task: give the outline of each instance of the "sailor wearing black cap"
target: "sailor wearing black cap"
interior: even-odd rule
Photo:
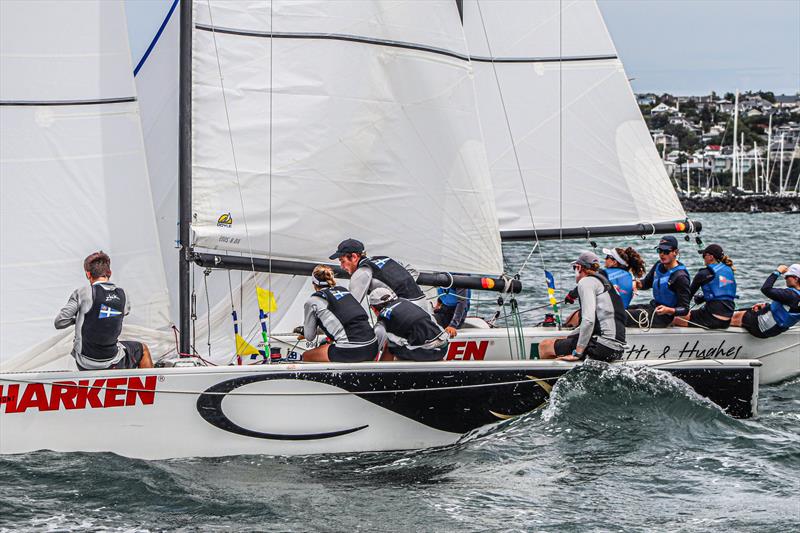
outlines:
[[[730,321],[735,309],[734,301],[737,297],[733,261],[724,252],[721,246],[717,244],[711,244],[698,253],[702,255],[706,266],[700,269],[693,279],[689,290],[692,297],[701,287],[703,292],[695,297],[695,303],[705,303],[700,308],[692,310],[686,317],[676,317],[673,325],[680,326],[701,327],[709,329],[726,329],[730,325]]]
[[[378,287],[369,294],[369,304],[378,317],[375,329],[379,347],[383,347],[382,361],[390,361],[395,358],[414,361],[435,361],[444,359],[447,353],[449,334],[434,320],[432,316],[404,298],[399,298],[388,288]]]
[[[557,358],[573,361],[581,360],[587,357],[607,361],[612,361],[620,358],[624,349],[626,336],[625,327],[625,310],[620,296],[605,276],[599,272],[600,261],[596,254],[587,251],[582,253],[572,265],[576,277],[578,297],[581,307],[581,320],[578,328],[564,338],[542,340],[539,346],[539,353],[542,358]]]
[[[383,256],[370,257],[366,255],[363,243],[355,239],[346,239],[339,244],[335,253],[331,255],[329,259],[338,259],[342,268],[350,274],[349,290],[358,302],[362,302],[365,296],[379,287],[391,289],[395,294],[412,302],[431,315],[432,308],[416,281],[418,274],[411,266],[402,264],[389,257]]]
[[[735,312],[730,325],[744,327],[750,334],[759,338],[769,338],[779,335],[800,322],[800,264],[794,264],[790,266],[779,265],[775,271],[768,276],[761,289],[762,293],[773,301],[769,303],[758,303],[750,309]],[[774,288],[774,283],[783,274],[787,288]]]
[[[332,269],[325,265],[317,265],[312,274],[312,281],[315,291],[304,305],[304,324],[302,337],[313,343],[317,336],[318,326],[332,342],[306,351],[303,355],[303,361],[361,362],[378,359],[378,341],[370,324],[367,312],[345,288],[336,286]]]
[[[653,299],[650,303],[633,305],[628,308],[628,327],[647,327],[662,328],[670,326],[675,316],[684,316],[689,313],[690,299],[690,281],[688,272],[685,266],[677,260],[679,252],[677,238],[668,235],[661,238],[656,249],[659,255],[659,263],[655,264],[644,278],[635,282],[635,287],[640,290],[653,289]]]

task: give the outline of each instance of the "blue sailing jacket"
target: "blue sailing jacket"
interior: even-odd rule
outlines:
[[[633,277],[631,273],[624,269],[616,267],[603,269],[609,281],[614,287],[621,298],[624,306],[627,310],[634,295],[633,286]]]
[[[770,305],[770,309],[777,325],[784,329],[789,329],[800,321],[800,312],[790,312],[788,306],[774,300]],[[793,288],[791,290],[795,291],[800,296],[800,290]]]
[[[664,305],[668,307],[676,307],[678,300],[678,295],[669,287],[668,283],[671,275],[675,272],[681,270],[687,270],[684,264],[678,264],[673,268],[665,272],[661,272],[661,265],[657,266],[654,271],[654,276],[652,290],[655,303],[659,305]]]
[[[735,300],[737,284],[736,286],[735,276],[732,268],[722,263],[713,263],[707,266],[714,274],[714,278],[710,281],[702,286],[703,295],[706,302],[717,300]]]
[[[456,307],[461,299],[457,295],[455,290],[448,288],[449,289],[437,288],[438,298],[442,305],[449,307]],[[467,306],[469,306],[469,299],[471,296],[471,290],[467,290],[466,298]]]

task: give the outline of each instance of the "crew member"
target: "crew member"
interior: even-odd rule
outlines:
[[[60,311],[55,319],[54,324],[56,329],[63,329],[75,324],[75,329],[72,353],[80,370],[152,368],[153,364],[149,349],[145,344],[135,341],[119,341],[124,318],[130,311],[130,304],[123,289],[110,282],[111,272],[109,256],[100,250],[90,255],[85,259],[83,267],[89,285],[78,288],[71,295],[67,303]]]
[[[643,259],[634,248],[628,247],[627,249],[619,248],[603,249],[603,253],[606,255],[604,264],[605,268],[601,270],[620,296],[627,310],[634,295],[634,280],[643,276],[645,272]],[[575,310],[564,325],[575,327],[580,323],[580,310]],[[565,299],[566,303],[572,304],[577,298],[577,288],[569,292]]]
[[[670,326],[675,316],[684,316],[688,314],[690,302],[690,281],[688,272],[685,266],[677,260],[679,253],[677,238],[668,235],[661,238],[656,249],[659,255],[659,263],[655,264],[644,278],[633,283],[637,290],[653,289],[653,299],[647,304],[637,304],[629,306],[628,310],[627,327],[645,327],[662,328]]]
[[[363,243],[354,239],[346,239],[339,244],[335,253],[331,255],[329,259],[338,259],[342,268],[351,275],[349,286],[350,292],[360,303],[367,294],[379,287],[391,289],[397,296],[410,301],[431,315],[432,308],[416,281],[418,274],[410,265],[403,265],[391,258],[384,256],[370,257],[366,255]]]
[[[722,247],[717,244],[711,244],[699,252],[702,256],[706,266],[700,269],[692,281],[690,288],[691,297],[702,287],[702,294],[698,294],[695,298],[696,303],[704,303],[702,307],[690,311],[686,317],[676,317],[672,325],[679,326],[701,327],[709,329],[724,329],[728,328],[735,309],[734,301],[736,297],[736,285],[733,262],[723,251]]]
[[[457,336],[457,331],[463,324],[470,307],[471,290],[462,288],[455,289],[451,288],[446,289],[440,288],[437,291],[438,295],[436,303],[434,307],[434,317],[437,323],[444,328],[451,338]]]
[[[742,326],[752,335],[759,338],[767,338],[776,336],[786,331],[800,321],[800,264],[792,264],[791,266],[781,265],[767,278],[761,289],[762,293],[773,301],[769,303],[763,303],[757,304],[750,309],[735,312],[730,324],[737,327]],[[774,282],[783,274],[787,288],[774,288]]]
[[[375,328],[379,346],[383,348],[381,360],[390,361],[395,358],[404,360],[423,361],[433,361],[442,360],[446,356],[448,344],[448,335],[434,320],[428,313],[406,299],[397,297],[390,289],[378,287],[369,294],[369,304],[379,318]]]
[[[625,310],[620,296],[599,268],[600,261],[596,254],[587,251],[582,253],[572,265],[576,277],[578,296],[581,308],[581,319],[579,327],[566,337],[555,339],[546,339],[539,344],[540,357],[574,361],[590,358],[605,361],[611,361],[621,358],[625,345]]]
[[[349,291],[336,285],[332,268],[324,265],[317,265],[312,273],[312,283],[315,291],[304,305],[304,321],[303,334],[300,339],[306,338],[311,344],[315,342],[318,326],[332,342],[318,346],[304,352],[303,361],[359,362],[376,360],[378,355],[378,341],[372,328],[366,311],[352,295]]]

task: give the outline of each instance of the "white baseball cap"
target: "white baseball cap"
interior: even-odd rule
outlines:
[[[369,306],[378,306],[383,305],[397,298],[397,296],[391,289],[384,287],[378,287],[370,292],[368,299]]]
[[[624,267],[628,267],[627,263],[620,255],[615,248],[608,249],[603,247],[603,253],[607,256],[614,258],[620,265]]]
[[[797,264],[792,264],[784,274],[784,278],[788,276],[793,276],[799,279],[800,279],[800,264],[795,263]]]

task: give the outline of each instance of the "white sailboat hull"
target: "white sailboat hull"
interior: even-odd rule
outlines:
[[[534,410],[544,404],[555,381],[576,365],[558,361],[458,361],[427,363],[289,364],[217,367],[181,367],[117,371],[0,373],[0,454],[50,450],[65,452],[111,452],[125,456],[152,459],[249,454],[296,455],[419,449],[450,445],[475,429]],[[680,378],[734,416],[747,417],[756,415],[759,363],[739,360],[715,364],[689,360],[665,367],[655,361],[640,361],[627,364],[660,368]]]

